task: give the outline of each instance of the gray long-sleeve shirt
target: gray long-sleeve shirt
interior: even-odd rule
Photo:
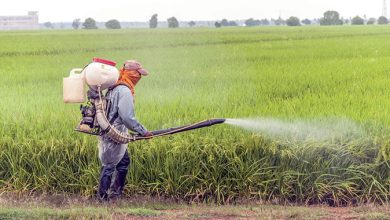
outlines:
[[[119,85],[112,90],[107,93],[106,97],[108,108],[108,119],[117,130],[123,133],[128,133],[128,129],[139,134],[143,135],[148,131],[145,127],[137,121],[135,117],[134,106],[134,100],[131,92],[129,88],[123,85]],[[127,148],[127,144],[119,144],[114,142],[107,137],[104,136],[99,138],[99,157],[101,161],[103,166],[110,165],[115,165],[119,163],[123,156]]]

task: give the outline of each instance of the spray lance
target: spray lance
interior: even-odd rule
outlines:
[[[71,71],[69,77],[63,79],[63,98],[65,103],[85,103],[85,84],[87,84],[89,88],[87,95],[87,103],[80,106],[82,117],[82,119],[75,130],[84,133],[101,136],[104,135],[117,143],[124,144],[135,141],[148,139],[156,137],[169,135],[224,123],[226,119],[211,119],[188,125],[177,127],[153,131],[151,131],[152,136],[144,137],[137,134],[133,134],[123,133],[119,131],[113,126],[111,124],[107,118],[107,110],[106,112],[107,103],[103,93],[103,91],[115,85],[119,77],[119,71],[115,68],[116,63],[112,61],[99,58],[93,58],[93,61],[82,69],[78,68]]]

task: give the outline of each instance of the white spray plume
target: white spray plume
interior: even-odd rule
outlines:
[[[304,120],[284,121],[279,119],[269,118],[256,118],[254,119],[227,119],[226,123],[257,133],[264,134],[270,138],[288,142],[302,142],[309,141],[314,142],[331,141],[335,140],[340,141],[349,141],[356,138],[361,138],[365,136],[365,132],[363,130],[356,122],[343,118],[327,118],[312,120]]]

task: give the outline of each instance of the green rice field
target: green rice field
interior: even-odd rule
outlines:
[[[341,142],[335,140],[283,143],[260,132],[251,132],[227,125],[222,125],[142,142],[129,143],[132,161],[126,188],[126,198],[136,194],[164,197],[196,202],[232,203],[244,199],[283,203],[345,205],[368,203],[387,203],[390,197],[390,46],[390,26],[342,27],[261,27],[257,28],[181,29],[84,30],[0,32],[0,192],[74,194],[88,197],[94,195],[97,189],[100,167],[97,152],[97,138],[73,131],[81,118],[78,104],[63,104],[62,99],[62,80],[72,68],[86,66],[94,56],[115,60],[120,64],[127,59],[138,59],[151,73],[137,84],[135,103],[137,119],[151,130],[187,124],[210,118],[274,118],[282,120],[315,120],[319,118],[349,119],[359,125],[366,135]]]

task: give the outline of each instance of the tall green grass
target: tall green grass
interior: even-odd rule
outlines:
[[[97,156],[96,139],[73,131],[80,118],[77,105],[62,104],[62,80],[72,68],[85,66],[94,56],[108,58],[121,62],[131,58],[138,59],[152,73],[138,84],[136,94],[136,117],[151,130],[184,124],[214,117],[238,118],[263,116],[285,119],[312,119],[327,117],[349,118],[361,124],[370,137],[343,144],[331,143],[311,143],[295,145],[285,145],[259,134],[254,134],[224,125],[128,145],[132,160],[126,191],[128,196],[134,193],[170,197],[195,201],[232,202],[238,199],[261,199],[278,202],[323,203],[338,205],[372,202],[384,203],[388,201],[390,190],[389,167],[390,139],[387,133],[390,121],[390,58],[390,27],[365,27],[234,28],[228,29],[129,30],[0,32],[0,191],[72,193],[88,196],[94,194],[98,183],[99,163]]]

